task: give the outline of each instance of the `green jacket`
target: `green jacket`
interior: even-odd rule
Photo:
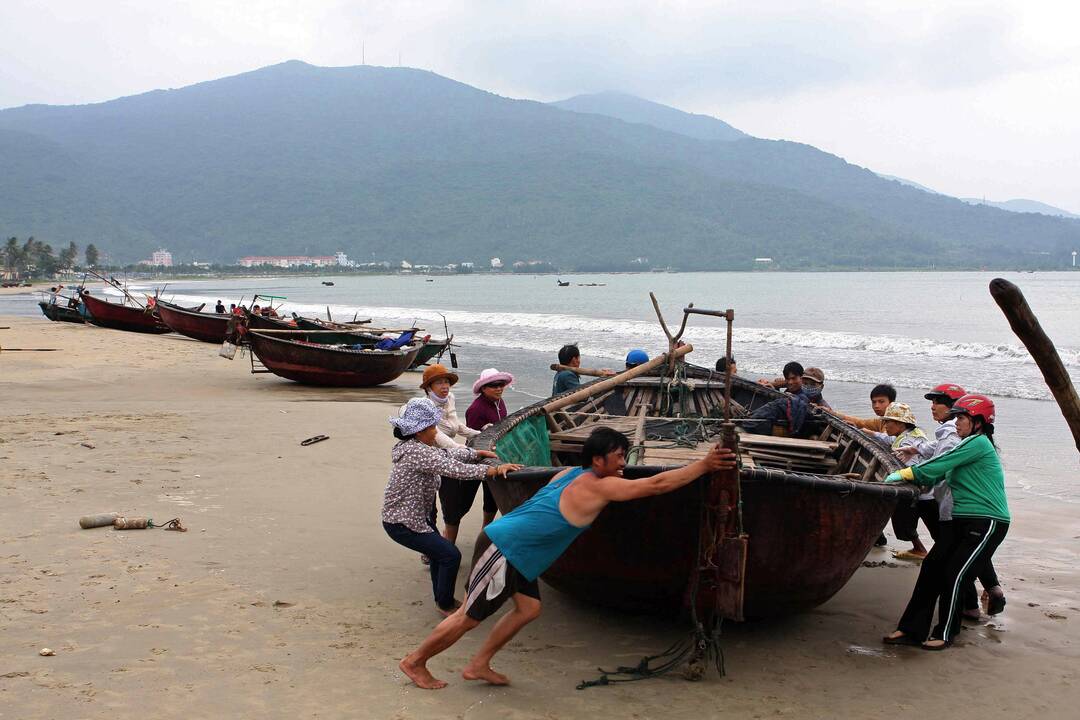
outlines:
[[[921,486],[933,486],[945,479],[952,491],[954,500],[953,517],[987,517],[1007,522],[1011,521],[1005,490],[1004,475],[998,454],[990,440],[985,435],[979,434],[967,437],[953,449],[941,455],[902,471],[902,476],[910,472],[914,483]]]

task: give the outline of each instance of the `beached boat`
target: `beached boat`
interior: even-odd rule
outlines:
[[[881,444],[832,416],[815,410],[798,438],[736,432],[740,418],[783,394],[738,377],[731,378],[731,424],[723,421],[725,376],[678,361],[669,368],[666,354],[642,366],[521,409],[483,432],[473,444],[478,449],[496,449],[503,460],[529,466],[490,486],[501,511],[507,513],[528,499],[564,467],[579,464],[581,444],[600,425],[617,429],[630,437],[631,449],[625,477],[640,478],[701,458],[726,426],[738,439],[740,470],[731,472],[727,487],[713,474],[665,495],[610,505],[542,577],[552,586],[585,601],[635,611],[674,613],[687,610],[694,597],[697,611],[737,620],[807,611],[825,602],[843,587],[863,561],[899,501],[911,502],[913,491],[908,485],[883,485],[883,477],[900,466]]]
[[[139,306],[108,302],[91,294],[84,290],[80,295],[85,318],[91,323],[101,327],[127,331],[157,334],[172,332],[151,309]]]
[[[421,347],[419,343],[409,344],[398,350],[356,349],[287,339],[263,332],[245,329],[240,332],[244,342],[249,344],[253,355],[269,372],[300,383],[312,385],[346,387],[371,387],[389,382],[400,376],[411,364]]]
[[[300,329],[329,331],[335,329],[338,333],[323,332],[310,338],[314,342],[351,345],[373,345],[380,340],[383,333],[398,333],[402,330],[388,330],[380,328],[374,328],[367,324],[347,324],[331,322],[294,315],[296,326]],[[410,368],[418,367],[445,353],[453,338],[436,339],[428,335],[419,339],[422,343],[422,347],[413,362]],[[422,328],[409,328],[418,332]]]
[[[157,298],[154,305],[163,322],[170,328],[179,334],[205,342],[219,344],[225,340],[229,318],[229,314],[219,313],[207,313],[187,308]]]
[[[70,307],[65,304],[53,303],[45,301],[41,301],[37,303],[45,316],[52,321],[79,323],[85,323],[85,318],[77,307]]]

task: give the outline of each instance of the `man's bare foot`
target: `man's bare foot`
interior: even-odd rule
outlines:
[[[470,665],[465,668],[462,673],[462,677],[467,680],[482,680],[494,685],[509,685],[510,681],[508,677],[491,669],[489,665],[479,667],[475,667]]]
[[[446,687],[447,683],[434,677],[427,669],[424,664],[414,664],[407,661],[407,659],[403,659],[399,664],[399,669],[418,687],[424,689],[441,689]]]

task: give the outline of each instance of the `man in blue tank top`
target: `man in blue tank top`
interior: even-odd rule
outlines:
[[[537,578],[586,530],[609,502],[627,501],[670,492],[707,473],[737,467],[734,453],[717,445],[703,458],[686,466],[634,481],[623,477],[629,443],[625,435],[605,426],[594,430],[582,447],[581,466],[563,470],[524,504],[486,527],[477,540],[477,558],[468,582],[466,599],[459,609],[440,623],[415,651],[404,658],[398,666],[419,688],[442,689],[447,683],[434,677],[426,666],[428,660],[452,646],[459,638],[495,612],[510,598],[514,609],[498,621],[483,644],[461,673],[466,680],[483,680],[496,685],[509,684],[508,678],[490,668],[491,658],[527,624],[539,616],[541,607]]]

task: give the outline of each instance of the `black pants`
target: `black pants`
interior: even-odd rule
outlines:
[[[934,545],[922,563],[919,576],[908,604],[896,628],[919,640],[930,638],[952,640],[960,630],[963,605],[963,588],[969,585],[973,588],[974,579],[989,562],[995,550],[1007,534],[1009,523],[987,518],[954,518],[947,532],[939,533],[942,537]],[[939,622],[930,630],[936,605]]]
[[[479,480],[459,480],[452,478],[444,477],[439,488],[439,497],[442,507],[445,525],[459,525],[461,520],[471,508],[477,492],[483,486],[483,512],[493,514],[497,512],[497,505],[487,483]]]
[[[978,570],[977,577],[983,589],[988,590],[1000,584],[991,558],[987,558],[985,563]],[[979,600],[974,580],[961,587],[961,602],[963,610],[967,611],[978,610],[979,606]],[[934,539],[936,543],[951,543],[954,531],[953,526],[953,521],[939,521],[937,527],[937,534]]]
[[[939,540],[939,507],[936,499],[931,498],[917,500],[916,511],[917,517],[922,520],[932,539],[936,542]]]
[[[895,508],[891,520],[895,537],[900,541],[913,541],[918,538],[917,530],[919,518],[919,513],[916,504],[899,501]]]

